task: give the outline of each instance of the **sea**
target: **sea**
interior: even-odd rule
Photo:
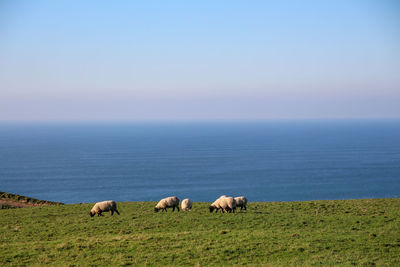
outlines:
[[[221,195],[246,196],[249,201],[293,201],[380,198],[400,198],[400,120],[299,120],[263,121],[148,122],[0,122],[0,191],[8,192],[46,200],[68,203],[89,203],[112,199],[116,201],[156,201],[167,196],[178,196],[181,200],[188,197],[193,201],[211,202]]]

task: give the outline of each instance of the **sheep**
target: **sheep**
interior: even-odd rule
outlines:
[[[221,196],[216,200],[209,206],[210,213],[212,213],[215,209],[217,213],[220,209],[222,213],[223,212],[223,208],[222,210],[220,203],[222,198],[227,197],[225,195]]]
[[[240,210],[245,209],[243,210],[247,210],[247,198],[243,196],[239,196],[241,197],[236,197],[234,198],[236,202],[236,206],[241,208],[240,209]]]
[[[188,211],[192,209],[192,201],[190,199],[186,198],[187,199],[182,200],[181,205],[181,209],[184,211]]]
[[[217,213],[219,209],[223,213],[224,211],[231,212],[235,212],[236,207],[236,203],[233,197],[228,197],[224,195],[221,196],[209,206],[210,213],[214,211],[212,210],[216,210]]]
[[[221,209],[226,211],[229,212],[233,212],[234,214],[236,207],[236,202],[234,198],[232,197],[224,197],[220,199],[220,203]]]
[[[114,211],[119,215],[121,214],[118,212],[116,202],[112,200],[108,200],[110,201],[105,201],[96,203],[93,207],[89,213],[92,218],[95,214],[98,214],[98,216],[103,216],[102,213],[102,212],[106,212],[111,211],[111,217],[114,213]]]
[[[154,209],[154,212],[158,212],[159,210],[166,211],[167,213],[167,208],[172,207],[174,212],[175,208],[177,208],[179,213],[179,199],[175,196],[171,196],[173,197],[168,197],[160,200]]]

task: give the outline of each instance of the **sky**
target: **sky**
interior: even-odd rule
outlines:
[[[380,118],[400,118],[400,2],[384,0],[286,1],[103,1],[42,1],[0,0],[0,121],[82,121],[188,120],[257,120],[280,119]]]

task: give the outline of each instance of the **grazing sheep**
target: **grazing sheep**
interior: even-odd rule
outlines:
[[[181,205],[181,209],[184,211],[188,211],[192,209],[192,202],[191,200],[187,198],[187,199],[182,200]]]
[[[220,200],[218,199],[214,201],[209,207],[210,213],[212,213],[215,209],[216,211],[217,212],[220,208],[219,202]]]
[[[236,207],[236,202],[234,198],[232,197],[224,197],[220,199],[220,203],[221,209],[222,209],[228,212],[233,212],[234,214]]]
[[[106,212],[111,211],[111,215],[115,214],[114,213],[114,211],[119,215],[121,214],[118,212],[116,202],[112,200],[108,200],[110,201],[105,201],[96,203],[91,210],[89,214],[92,218],[95,214],[98,214],[98,216],[103,216],[102,213],[102,212]]]
[[[209,207],[210,212],[213,212],[213,210],[216,210],[217,213],[220,209],[222,213],[227,212],[235,212],[236,207],[236,203],[233,197],[228,197],[224,195],[221,195],[217,200],[212,203]]]
[[[154,209],[154,212],[158,212],[159,210],[166,211],[167,213],[167,208],[172,207],[174,212],[175,208],[177,208],[179,212],[179,199],[175,196],[171,196],[173,197],[168,197],[160,200]]]
[[[227,197],[224,195],[220,197],[212,203],[209,207],[210,213],[212,213],[215,209],[217,213],[220,209],[222,213],[223,212],[223,208],[222,210],[220,203],[222,198]]]
[[[245,209],[243,210],[247,210],[247,198],[243,196],[239,196],[241,197],[236,197],[234,198],[236,202],[236,207],[240,207],[240,210]]]

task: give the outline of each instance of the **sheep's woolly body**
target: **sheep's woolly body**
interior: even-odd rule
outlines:
[[[160,200],[156,206],[155,207],[154,211],[156,212],[160,210],[167,211],[167,208],[173,207],[173,211],[177,208],[179,212],[179,199],[175,196],[171,196],[173,197],[168,197]]]
[[[236,207],[236,203],[234,199],[232,197],[228,197],[224,195],[222,195],[215,201],[211,204],[209,208],[211,213],[215,208],[216,211],[221,210],[221,212],[227,211],[228,212],[234,212]]]
[[[96,203],[93,207],[90,212],[90,215],[93,216],[96,214],[99,216],[103,215],[100,213],[111,211],[111,215],[113,215],[114,211],[119,215],[119,211],[118,213],[116,202],[112,200],[108,200],[110,201],[105,201]]]
[[[187,199],[182,200],[181,205],[181,209],[184,211],[190,211],[188,210],[192,209],[192,202],[191,200],[187,198]]]
[[[210,212],[211,212],[215,209],[217,212],[220,208],[221,210],[220,200],[221,202],[221,197],[219,198],[213,202],[210,206]]]
[[[232,197],[224,197],[220,199],[220,204],[221,208],[228,212],[235,212],[236,207],[236,203],[234,198]]]
[[[247,210],[247,201],[248,201],[246,197],[242,196],[238,197],[235,197],[236,205],[238,208],[239,206],[241,210],[243,209]]]

